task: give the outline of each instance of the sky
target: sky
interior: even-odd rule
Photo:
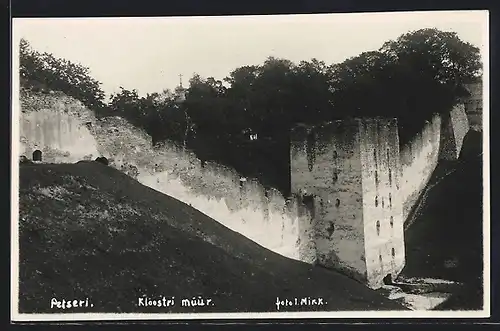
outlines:
[[[166,88],[173,89],[177,86],[181,75],[185,87],[193,73],[222,80],[235,68],[245,65],[261,64],[269,56],[289,59],[296,63],[314,58],[329,64],[341,62],[362,52],[378,49],[385,41],[392,40],[407,32],[423,28],[437,28],[443,31],[455,31],[461,39],[481,48],[483,54],[488,44],[488,17],[486,11],[455,11],[444,12],[370,13],[254,16],[184,17],[130,18],[26,18],[13,20],[13,45],[17,47],[21,38],[27,39],[35,50],[48,53],[89,67],[93,77],[102,83],[102,88],[108,95],[119,91],[120,86],[130,90],[135,88],[140,95],[161,91]]]

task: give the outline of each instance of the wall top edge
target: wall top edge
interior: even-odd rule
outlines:
[[[358,125],[362,123],[373,123],[382,122],[387,123],[387,122],[397,124],[397,117],[382,117],[362,117],[348,118],[330,121],[327,121],[316,124],[297,123],[291,130],[307,128],[305,129],[321,128],[334,125]]]

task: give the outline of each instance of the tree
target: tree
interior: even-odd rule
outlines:
[[[463,85],[479,79],[482,75],[482,64],[479,49],[469,43],[462,41],[455,32],[445,32],[434,29],[421,29],[401,35],[394,41],[390,41],[384,44],[380,51],[393,60],[397,65],[397,71],[399,75],[398,84],[393,84],[393,91],[406,98],[406,106],[399,110],[400,132],[400,140],[404,142],[421,128],[423,121],[430,118],[433,113],[448,111],[460,98],[469,94]]]
[[[431,28],[417,30],[401,35],[397,40],[386,42],[380,50],[400,63],[410,66],[417,71],[424,71],[429,73],[433,79],[440,83],[449,87],[453,92],[458,93],[464,92],[458,89],[465,84],[475,80],[482,76],[482,66],[480,52],[478,48],[467,42],[461,41],[456,32],[446,32]]]
[[[104,93],[100,87],[101,83],[91,77],[90,69],[79,64],[55,57],[49,53],[40,53],[32,49],[29,43],[26,39],[21,39],[19,44],[20,48],[20,81],[22,86],[26,88],[40,88],[60,91],[77,99],[92,110],[99,110],[104,107]]]
[[[331,119],[332,115],[332,109],[331,105],[332,95],[330,88],[331,84],[331,73],[327,65],[323,62],[313,58],[311,61],[302,61],[294,68],[293,87],[292,93],[290,101],[292,109],[289,121],[292,123],[314,123]]]
[[[289,184],[289,129],[297,123],[315,124],[321,122],[352,117],[397,117],[400,125],[400,140],[402,144],[420,130],[425,121],[435,113],[447,111],[464,94],[463,85],[481,77],[482,65],[478,48],[459,39],[456,33],[440,31],[436,29],[422,29],[404,34],[395,40],[386,42],[379,50],[364,52],[341,63],[329,65],[316,59],[295,63],[286,59],[269,57],[262,64],[242,66],[233,70],[222,81],[212,77],[204,78],[196,73],[190,78],[185,102],[175,103],[175,94],[168,90],[139,97],[136,91],[123,89],[112,97],[108,106],[112,114],[119,114],[138,126],[145,128],[152,136],[154,141],[169,139],[183,144],[196,152],[200,158],[213,160],[234,167],[244,175],[259,177],[263,183],[286,191]],[[99,83],[91,78],[89,68],[31,50],[28,42],[23,40],[20,45],[22,82],[37,81],[77,97],[93,107],[101,102],[103,95]],[[250,139],[249,133],[257,135],[258,139]]]

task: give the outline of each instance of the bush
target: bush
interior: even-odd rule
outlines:
[[[95,161],[103,164],[107,166],[108,164],[109,166],[109,162],[107,158],[105,157],[97,157]]]
[[[21,155],[19,160],[20,164],[32,164],[33,162],[24,155]]]

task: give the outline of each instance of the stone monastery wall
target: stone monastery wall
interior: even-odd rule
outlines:
[[[431,177],[433,172],[437,165],[439,160],[455,160],[459,157],[465,136],[469,129],[469,124],[463,104],[457,104],[450,112],[443,115],[435,115],[425,126],[422,131],[415,136],[410,142],[401,147],[400,153],[401,165],[401,192],[403,203],[403,219],[406,220],[411,210],[419,198]]]
[[[314,237],[317,259],[319,264],[341,270],[375,288],[382,285],[384,277],[389,274],[394,277],[402,270],[405,261],[402,210],[402,201],[398,198],[399,170],[399,155],[397,127],[397,121],[389,119],[364,119],[364,118],[331,122],[315,127],[299,126],[292,132],[291,165],[292,191],[308,201],[308,207],[313,215]]]
[[[299,126],[292,131],[290,155],[292,197],[284,197],[277,190],[265,188],[255,180],[243,178],[233,169],[209,162],[203,163],[193,154],[172,143],[166,143],[153,147],[151,137],[119,117],[97,118],[78,101],[59,93],[47,94],[21,91],[20,136],[19,154],[30,158],[34,150],[39,149],[43,154],[43,163],[73,163],[83,159],[94,159],[99,156],[107,156],[111,166],[126,172],[143,184],[186,203],[206,214],[230,229],[240,233],[264,247],[290,258],[338,269],[374,287],[379,287],[386,275],[396,276],[405,265],[403,224],[428,182],[440,158],[457,159],[468,125],[463,105],[455,107],[448,117],[435,116],[415,138],[399,149],[397,119],[357,119],[337,121],[314,127]]]
[[[409,214],[429,180],[438,162],[440,142],[441,124],[441,116],[435,115],[425,126],[422,131],[413,138],[410,142],[403,146],[400,151],[401,169],[401,188],[400,192],[403,203],[403,218],[405,221]]]
[[[195,155],[172,144],[153,147],[151,137],[125,120],[119,117],[97,118],[79,102],[65,95],[25,92],[21,97],[20,154],[30,158],[34,150],[38,149],[42,150],[42,161],[49,163],[72,163],[85,159],[94,159],[99,156],[107,156],[111,166],[126,172],[131,167],[137,170],[133,175],[141,183],[186,203],[206,214],[229,228],[246,236],[262,246],[288,257],[309,262],[315,261],[308,244],[312,241],[308,236],[307,228],[311,226],[309,213],[294,198],[286,199],[277,190],[265,188],[254,180],[240,181],[240,176],[232,169],[208,162],[202,167],[201,162]]]

